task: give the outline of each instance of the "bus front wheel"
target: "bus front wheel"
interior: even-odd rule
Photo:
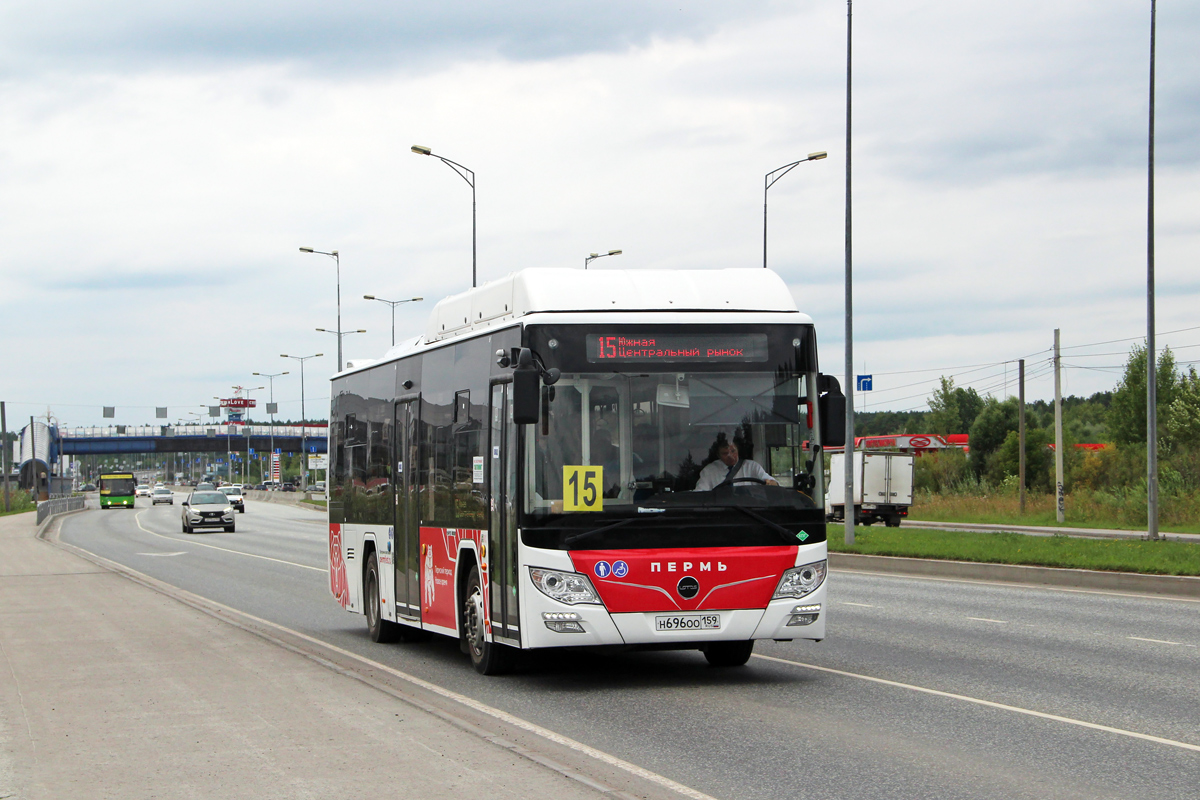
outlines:
[[[509,647],[498,643],[485,641],[485,616],[479,567],[473,566],[467,580],[462,613],[462,635],[475,670],[484,675],[497,675],[511,671],[516,653]]]
[[[753,639],[746,641],[731,641],[711,642],[704,646],[703,652],[709,664],[714,667],[733,667],[746,665],[752,653],[754,645]]]

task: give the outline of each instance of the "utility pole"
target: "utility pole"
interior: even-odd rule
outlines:
[[[1061,388],[1060,333],[1059,329],[1054,330],[1054,353],[1053,360],[1055,383],[1055,437],[1056,441],[1055,452],[1056,488],[1056,516],[1058,524],[1065,522],[1064,472],[1063,465],[1063,442]]]
[[[5,403],[0,400],[0,448],[0,469],[3,473],[4,512],[11,511],[9,476],[10,471],[8,459],[9,448],[7,440],[7,431]]]
[[[1019,485],[1020,513],[1024,515],[1026,508],[1026,435],[1025,412],[1025,362],[1023,358],[1018,361],[1019,369],[1019,401],[1018,412],[1019,434]]]
[[[40,492],[38,468],[37,463],[35,422],[33,416],[31,416],[29,425],[31,456],[30,464],[33,481],[32,496],[35,506],[40,500]]]

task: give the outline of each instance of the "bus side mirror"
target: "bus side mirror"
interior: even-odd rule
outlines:
[[[830,375],[821,375],[819,381],[819,389],[821,393],[818,399],[821,445],[825,447],[844,447],[846,439],[845,425],[846,407],[846,397],[841,393],[840,385],[835,377]]]
[[[545,369],[537,363],[530,348],[514,348],[509,363],[515,362],[513,385],[513,423],[518,424],[538,424],[540,417],[540,389],[543,382],[548,387],[557,382],[561,376],[560,370],[556,368]],[[501,363],[502,351],[497,352],[497,363]]]
[[[514,348],[515,366],[513,380],[513,423],[518,424],[535,424],[539,421],[540,379],[539,371],[533,360],[532,352],[527,348]]]

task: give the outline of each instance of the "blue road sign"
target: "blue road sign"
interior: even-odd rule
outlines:
[[[275,454],[281,454],[281,448],[276,448],[274,451]]]
[[[252,448],[249,449],[249,454],[252,455],[254,455],[255,454],[255,450]]]
[[[856,375],[856,391],[872,391],[873,375]]]

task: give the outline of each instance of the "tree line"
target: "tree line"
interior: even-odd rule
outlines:
[[[955,386],[952,378],[942,377],[928,401],[929,411],[856,413],[856,434],[866,436],[910,433],[969,434],[969,454],[945,452],[918,469],[920,480],[930,491],[943,491],[967,484],[983,487],[1016,486],[1019,465],[1018,398],[981,397],[974,389]],[[1066,489],[1134,493],[1145,488],[1147,427],[1146,411],[1147,347],[1136,344],[1130,351],[1121,379],[1111,391],[1098,392],[1088,397],[1069,396],[1062,400]],[[1200,492],[1200,380],[1194,367],[1181,371],[1169,347],[1158,356],[1156,375],[1158,405],[1157,424],[1160,458],[1160,491],[1166,496]],[[1054,401],[1026,401],[1026,485],[1030,491],[1052,493],[1054,482]],[[1073,447],[1080,442],[1109,445],[1102,450],[1083,450]]]

